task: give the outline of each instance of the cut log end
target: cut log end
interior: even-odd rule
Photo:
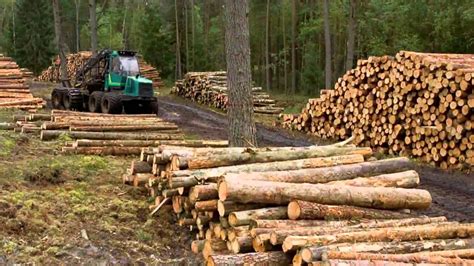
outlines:
[[[288,216],[291,220],[295,220],[299,218],[297,217],[300,217],[301,211],[299,204],[295,201],[293,201],[288,204]]]

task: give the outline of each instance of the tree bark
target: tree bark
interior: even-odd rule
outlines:
[[[277,182],[259,181],[247,181],[232,179],[225,179],[225,181],[220,182],[218,186],[219,196],[219,200],[227,200],[245,203],[287,204],[293,199],[297,199],[325,204],[342,205],[350,205],[362,207],[367,207],[379,209],[425,209],[429,207],[431,203],[431,195],[427,190],[395,188],[375,187],[368,188],[364,187],[342,186],[335,186],[323,184],[298,184]]]
[[[327,226],[342,227],[347,225],[356,224],[352,221],[335,221],[313,220],[279,220],[257,219],[252,219],[249,224],[250,229],[256,228],[273,229],[271,230],[278,229],[288,229],[304,227]]]
[[[242,236],[244,237],[237,237],[231,241],[231,249],[232,253],[236,254],[249,252],[252,251],[253,248],[252,243],[252,237],[246,236]]]
[[[326,184],[330,185],[344,185],[364,187],[388,187],[411,188],[416,188],[419,184],[420,180],[417,171],[411,170],[397,173],[387,174],[370,177],[362,178],[357,178],[349,180],[337,181],[333,181]]]
[[[328,89],[332,87],[332,68],[331,70],[332,64],[332,55],[330,33],[329,12],[329,0],[322,0],[323,2],[323,8],[324,28],[325,50],[325,88]]]
[[[211,239],[209,240],[205,240],[205,242],[202,253],[205,260],[207,260],[211,255],[220,253],[224,251],[227,251],[227,247],[226,242],[219,239]]]
[[[402,263],[418,262],[422,261],[428,263],[440,263],[453,265],[456,264],[460,265],[460,263],[467,266],[469,262],[466,262],[463,258],[467,259],[474,258],[474,249],[464,249],[462,250],[434,251],[432,252],[424,252],[405,254],[378,254],[370,253],[348,252],[328,251],[326,255],[327,259],[368,260],[384,260],[394,262],[404,262]],[[474,260],[470,260],[470,262],[474,263]]]
[[[104,132],[92,132],[74,131],[66,132],[68,131],[50,130],[41,130],[41,140],[50,140],[58,137],[63,134],[69,135],[71,138],[80,139],[108,140],[120,140],[118,139],[127,140],[177,140],[182,139],[182,135],[173,135],[167,134],[139,132],[135,133],[126,133]]]
[[[123,5],[124,5],[122,27],[122,46],[124,50],[128,50],[129,48],[129,34],[127,20],[129,6],[129,2],[128,0],[124,0]]]
[[[150,173],[152,172],[152,168],[147,162],[139,161],[134,161],[136,160],[132,161],[130,169],[130,172],[132,175],[138,173]]]
[[[231,241],[238,237],[250,236],[249,227],[247,226],[235,226],[237,227],[232,227],[228,229],[228,240]]]
[[[75,24],[76,42],[76,52],[79,52],[80,50],[80,26],[79,22],[80,12],[81,0],[75,0]]]
[[[251,84],[250,46],[249,39],[248,13],[249,13],[247,0],[225,0],[226,25],[225,42],[226,50],[227,72],[228,92],[229,90],[228,101],[229,133],[229,145],[241,147],[253,147],[257,146],[256,133],[256,128],[253,116],[253,108]]]
[[[287,38],[285,14],[284,10],[285,9],[281,10],[282,18],[282,27],[283,47],[283,63],[284,67],[283,68],[284,76],[283,74],[284,82],[284,91],[287,95],[288,91],[288,71],[287,52]],[[284,0],[282,0],[282,5],[283,7]]]
[[[147,147],[165,145],[181,146],[190,147],[220,147],[227,146],[227,141],[197,140],[97,140],[79,139],[74,142],[75,147],[100,146],[120,146],[124,147],[128,146],[139,147]]]
[[[354,56],[355,43],[356,25],[356,1],[358,0],[350,0],[349,3],[349,13],[347,31],[347,51],[345,69],[347,71],[351,70],[353,68]]]
[[[297,26],[298,21],[297,12],[297,0],[291,0],[292,5],[291,10],[291,14],[292,18],[291,23],[292,24],[291,31],[291,68],[292,70],[291,75],[292,89],[291,91],[293,95],[296,91],[296,85],[297,81],[296,72],[296,60],[297,52],[296,54]]]
[[[195,202],[194,206],[197,211],[216,211],[217,209],[217,204],[218,200],[216,199],[214,200],[199,201]]]
[[[450,259],[447,261],[446,258],[438,257],[437,258],[439,262],[444,261],[442,262],[451,262],[449,263],[429,263],[425,262],[419,263],[411,262],[409,263],[395,262],[383,260],[343,260],[335,259],[327,260],[323,262],[313,262],[308,265],[317,266],[328,266],[351,265],[358,265],[373,266],[388,265],[392,265],[396,264],[398,266],[428,266],[451,265],[465,265],[469,263],[474,264],[474,260],[454,259]]]
[[[181,58],[180,44],[179,29],[179,23],[178,8],[178,4],[177,0],[174,1],[175,5],[175,24],[176,44],[175,53],[176,67],[175,78],[176,80],[181,79],[182,75]]]
[[[309,262],[321,260],[323,255],[324,254],[329,251],[350,252],[366,252],[386,254],[391,254],[414,253],[424,251],[457,250],[456,249],[474,248],[474,239],[437,239],[433,240],[410,241],[404,242],[376,242],[372,243],[368,242],[358,243],[350,243],[336,244],[319,247],[320,246],[308,247],[301,249],[302,258],[305,262],[309,263]]]
[[[332,181],[352,179],[358,177],[364,177],[407,170],[411,168],[412,164],[408,158],[404,157],[381,160],[376,161],[325,167],[319,168],[311,168],[294,170],[278,171],[257,172],[247,173],[246,172],[226,174],[226,176],[242,179],[249,179],[267,181],[272,181],[294,183],[327,183]]]
[[[195,52],[196,48],[195,43],[195,14],[194,10],[195,6],[194,4],[194,0],[190,0],[191,2],[191,35],[192,40],[191,44],[192,48],[192,62],[191,67],[194,72],[195,68],[195,60],[196,62],[195,56]],[[188,70],[189,72],[189,69]]]
[[[228,215],[233,212],[244,211],[246,210],[257,209],[265,207],[265,205],[263,204],[245,204],[237,203],[230,201],[219,201],[218,204],[218,212],[221,217],[227,216]]]
[[[399,212],[366,208],[352,206],[338,205],[327,205],[297,200],[292,200],[288,206],[288,217],[293,220],[302,219],[317,220],[315,219],[334,220],[366,219],[399,219],[412,217],[412,215]]]
[[[69,129],[71,131],[77,131],[100,132],[106,132],[110,131],[115,132],[140,131],[146,131],[150,132],[155,131],[174,131],[177,133],[179,133],[177,125],[173,124],[162,123],[156,123],[153,125],[114,125],[92,126],[70,126]]]
[[[89,0],[89,9],[90,21],[89,19],[90,27],[91,49],[92,53],[95,54],[97,53],[98,47],[97,27],[96,8],[96,0]]]
[[[271,208],[266,208],[251,210],[242,211],[234,212],[230,213],[228,219],[230,225],[236,227],[234,226],[248,225],[252,219],[266,218],[269,219],[283,219],[287,218],[287,207],[273,207]]]
[[[415,241],[421,239],[427,240],[434,239],[447,239],[460,237],[463,238],[474,236],[474,224],[469,224],[427,225],[410,226],[397,228],[382,228],[370,229],[360,232],[343,233],[335,235],[307,236],[290,236],[286,238],[282,246],[284,251],[295,250],[305,246],[320,246],[337,243],[360,242],[375,242],[406,241]]]
[[[276,250],[281,248],[277,246],[273,246],[270,242],[270,234],[266,233],[264,234],[260,234],[253,238],[252,244],[253,248],[256,252],[266,252]]]
[[[264,152],[255,152],[251,150],[238,153],[211,154],[208,156],[202,156],[188,159],[187,164],[189,169],[194,169],[211,168],[223,166],[227,166],[244,164],[259,163],[305,159],[311,158],[335,156],[353,154],[360,154],[366,156],[370,156],[373,151],[369,148],[343,147],[322,146],[304,150],[297,149],[295,150],[280,150]]]
[[[53,0],[53,6],[54,24],[55,28],[56,44],[59,52],[60,62],[60,78],[63,85],[63,87],[65,83],[68,79],[68,76],[66,67],[67,63],[66,55],[65,54],[67,50],[66,46],[64,42],[64,39],[62,31],[61,10],[60,4],[59,0]]]
[[[213,183],[209,183],[211,184],[202,185],[198,185],[190,188],[189,193],[189,198],[192,203],[199,201],[209,200],[218,198],[217,184]]]
[[[207,266],[224,265],[283,265],[287,265],[291,264],[291,256],[280,251],[271,251],[273,252],[255,253],[249,253],[229,255],[211,255],[207,263]]]

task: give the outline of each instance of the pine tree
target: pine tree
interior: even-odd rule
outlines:
[[[13,41],[12,34],[7,34],[7,42],[9,43],[7,52],[14,58],[20,66],[29,68],[32,71],[37,74],[47,67],[51,63],[51,59],[56,53],[54,42],[54,28],[51,1],[47,0],[37,0],[33,1],[23,0],[17,0],[15,10],[15,41]],[[9,32],[13,30],[11,25]]]

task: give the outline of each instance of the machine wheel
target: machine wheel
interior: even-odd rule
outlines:
[[[102,113],[113,114],[118,114],[122,113],[123,106],[122,105],[121,96],[117,94],[107,93],[109,94],[105,94],[102,98],[101,107]]]
[[[82,109],[83,101],[83,97],[81,93],[76,91],[69,90],[64,94],[63,99],[64,107],[68,110],[80,110]]]
[[[101,111],[101,104],[104,93],[100,91],[95,91],[89,96],[88,103],[88,108],[89,112],[95,112],[97,113]]]
[[[64,92],[57,89],[54,89],[52,92],[51,98],[52,104],[53,109],[64,109],[63,100],[63,98]]]
[[[139,109],[140,113],[145,114],[158,114],[158,105],[157,101],[153,101],[151,102],[145,102],[141,103]]]

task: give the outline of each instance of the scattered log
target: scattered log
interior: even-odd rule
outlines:
[[[110,140],[116,140],[120,139],[127,140],[178,140],[183,138],[183,136],[178,134],[174,134],[172,135],[168,134],[150,133],[143,132],[131,133],[97,132],[91,132],[71,131],[69,132],[53,130],[41,130],[41,140],[50,140],[58,137],[63,134],[65,134],[75,139],[87,139]]]
[[[256,253],[251,253],[228,255],[211,255],[207,263],[208,266],[223,265],[283,265],[287,265],[291,264],[291,256],[280,251],[270,251],[272,252]]]

